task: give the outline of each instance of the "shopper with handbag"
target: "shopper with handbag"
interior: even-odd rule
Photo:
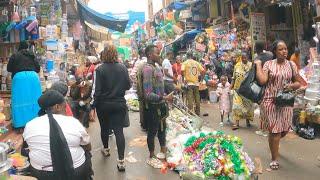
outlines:
[[[129,127],[128,110],[124,96],[125,95],[125,91],[130,89],[131,85],[127,69],[124,65],[117,62],[118,58],[118,54],[115,46],[111,45],[106,47],[101,53],[101,59],[103,63],[95,70],[94,85],[94,101],[91,106],[96,107],[97,114],[101,129],[101,137],[103,144],[102,152],[105,157],[110,157],[109,134],[111,129],[113,130],[116,138],[117,149],[118,153],[118,161],[117,165],[118,171],[125,171],[125,161],[124,157],[125,149],[125,139],[123,131],[123,127]]]
[[[293,108],[294,96],[292,93],[293,90],[297,90],[300,86],[298,79],[298,73],[297,66],[293,63],[287,60],[288,54],[288,50],[285,42],[280,40],[273,43],[273,52],[275,56],[275,60],[267,61],[262,68],[262,64],[260,60],[256,60],[255,63],[257,67],[257,78],[258,82],[262,85],[266,85],[265,93],[263,100],[261,104],[261,111],[263,115],[264,121],[267,122],[267,126],[269,133],[269,147],[271,152],[271,156],[272,160],[269,167],[273,170],[277,170],[279,167],[279,143],[281,138],[287,134],[291,127],[291,123],[293,115]]]

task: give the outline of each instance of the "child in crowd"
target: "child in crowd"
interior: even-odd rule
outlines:
[[[220,79],[220,83],[218,84],[217,93],[217,94],[219,98],[219,106],[221,115],[221,119],[220,126],[223,126],[223,120],[225,115],[227,115],[228,119],[228,122],[230,122],[230,118],[229,120],[230,114],[230,109],[231,105],[230,100],[230,84],[228,81],[228,80],[227,76],[223,75],[222,75]]]

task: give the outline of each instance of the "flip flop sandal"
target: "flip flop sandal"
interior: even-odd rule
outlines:
[[[240,127],[237,125],[233,125],[232,128],[232,130],[238,130]]]
[[[279,168],[279,163],[276,161],[272,161],[269,166],[271,170],[278,170]]]
[[[156,169],[161,169],[163,164],[160,160],[155,157],[154,157],[152,158],[151,158],[147,160],[147,164]]]

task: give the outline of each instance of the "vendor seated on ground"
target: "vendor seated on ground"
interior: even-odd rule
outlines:
[[[40,107],[45,110],[46,114],[30,121],[26,126],[23,135],[24,139],[28,145],[30,151],[29,155],[31,167],[31,175],[40,180],[63,180],[61,179],[70,180],[90,180],[92,173],[91,160],[89,156],[91,148],[90,137],[85,129],[77,119],[65,115],[66,104],[63,95],[54,90],[48,90],[39,98],[38,102]]]
[[[80,78],[77,78],[76,82],[71,85],[70,88],[70,99],[69,101],[74,117],[80,120],[84,127],[88,128],[89,126],[89,117],[91,108],[90,107],[91,98],[92,84],[88,81],[84,81]]]

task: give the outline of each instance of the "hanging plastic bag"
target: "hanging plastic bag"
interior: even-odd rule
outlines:
[[[256,103],[260,104],[263,98],[264,94],[265,86],[260,86],[256,79],[256,68],[257,67],[253,66],[246,76],[246,77],[243,82],[242,82],[240,87],[238,90],[238,94],[239,94],[255,103]]]

